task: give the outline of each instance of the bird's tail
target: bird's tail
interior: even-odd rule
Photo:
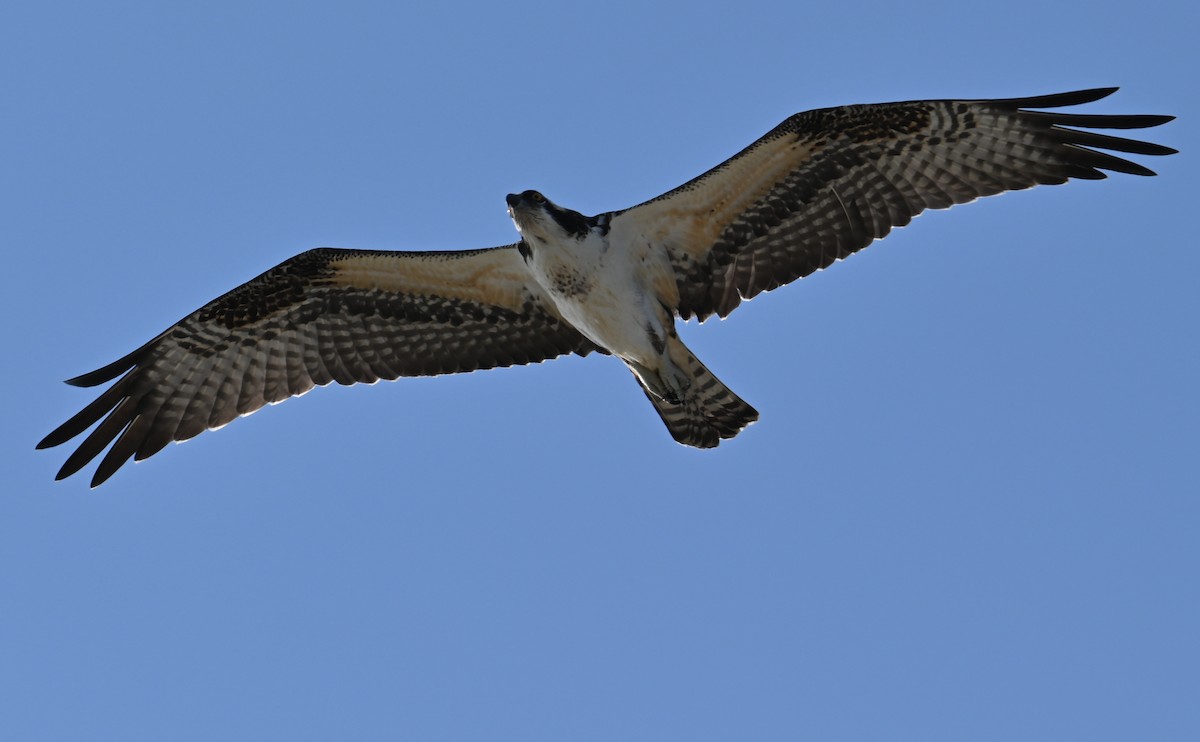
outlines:
[[[635,370],[635,376],[674,439],[681,444],[701,448],[712,448],[718,446],[721,440],[732,438],[760,416],[758,412],[729,389],[674,336],[668,340],[669,345],[668,354],[678,376],[675,383]]]

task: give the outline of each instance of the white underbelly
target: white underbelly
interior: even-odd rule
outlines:
[[[536,279],[545,289],[565,320],[593,342],[616,355],[649,367],[657,367],[669,329],[663,326],[664,317],[650,286],[650,275],[643,255],[622,244],[611,244],[598,238],[584,242],[533,248],[531,268]]]
[[[593,342],[618,356],[647,365],[656,365],[653,361],[660,353],[654,346],[651,335],[663,336],[660,320],[651,310],[651,305],[645,293],[631,276],[616,274],[611,270],[600,270],[587,278],[585,291],[560,291],[548,279],[546,288],[563,318]]]
[[[617,355],[649,366],[659,354],[651,341],[651,327],[660,337],[662,332],[657,330],[658,321],[656,317],[648,316],[644,308],[645,302],[642,297],[629,296],[597,286],[582,297],[556,298],[556,303],[565,319],[592,341]]]

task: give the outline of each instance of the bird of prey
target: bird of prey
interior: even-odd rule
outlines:
[[[363,383],[539,362],[569,353],[614,355],[628,367],[676,442],[702,448],[715,447],[759,418],[756,410],[725,386],[679,339],[676,319],[726,317],[740,302],[827,267],[878,240],[926,209],[941,209],[1012,189],[1106,177],[1104,171],[1153,176],[1146,167],[1098,150],[1145,155],[1171,155],[1173,148],[1081,129],[1136,129],[1161,125],[1174,117],[1037,111],[1089,103],[1117,90],[1105,88],[1034,97],[990,100],[932,100],[824,108],[794,115],[730,159],[676,189],[632,208],[587,216],[556,204],[533,189],[506,197],[520,240],[502,247],[451,252],[397,252],[320,248],[301,253],[196,310],[135,351],[95,371],[68,380],[75,387],[115,383],[38,444],[38,449],[60,445],[99,423],[58,471],[57,479],[70,476],[109,447],[90,481],[94,488],[130,459],[143,460],[167,446],[321,385]]]

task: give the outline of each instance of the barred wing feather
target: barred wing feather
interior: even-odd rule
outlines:
[[[1156,126],[1171,120],[1171,116],[1078,114],[1026,110],[1077,105],[1101,99],[1117,89],[1105,88],[1037,97],[996,100],[938,100],[836,107],[797,114],[721,165],[669,193],[613,216],[613,228],[639,233],[668,250],[674,268],[679,296],[677,311],[683,318],[729,315],[743,300],[818,271],[872,243],[926,209],[939,209],[1006,191],[1066,182],[1069,178],[1100,179],[1106,170],[1152,176],[1150,169],[1100,150],[1161,156],[1176,151],[1159,145],[1074,128],[1132,129]]]
[[[411,376],[436,375],[543,361],[567,353],[587,354],[596,348],[562,319],[539,287],[527,277],[515,245],[501,248],[454,252],[395,252],[318,249],[300,254],[197,310],[140,348],[110,365],[68,381],[76,386],[93,386],[120,378],[98,398],[40,442],[38,448],[60,445],[100,422],[59,470],[57,479],[72,475],[112,444],[92,478],[92,487],[102,483],[130,458],[144,460],[172,442],[186,440],[261,408],[334,381],[344,385]]]

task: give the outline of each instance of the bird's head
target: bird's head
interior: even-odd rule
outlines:
[[[569,240],[577,240],[585,238],[596,224],[596,220],[586,217],[578,212],[558,206],[537,191],[527,190],[519,194],[509,194],[506,199],[510,216],[524,239],[535,244],[559,243]]]

